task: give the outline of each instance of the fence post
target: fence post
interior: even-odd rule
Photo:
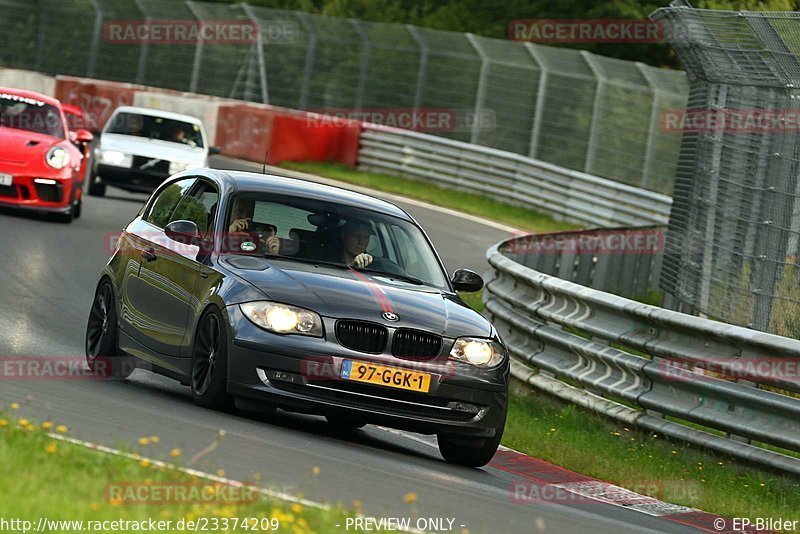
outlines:
[[[539,147],[539,142],[543,117],[548,77],[548,69],[545,62],[540,59],[536,52],[536,45],[529,42],[524,42],[525,46],[530,55],[539,66],[540,72],[535,108],[535,113],[533,122],[528,156],[532,158],[537,158]]]
[[[193,60],[192,75],[191,75],[189,91],[196,94],[198,86],[200,71],[202,63],[203,49],[203,41],[198,32],[198,38],[195,47]],[[202,20],[197,11],[192,1],[193,0],[186,0],[186,4],[199,24],[203,21]]]
[[[140,50],[137,68],[136,81],[137,84],[145,84],[145,79],[147,56],[149,52],[149,44],[146,40],[140,44]],[[149,23],[151,20],[149,14],[139,0],[133,0],[137,8],[141,13],[145,21]]]
[[[474,113],[470,142],[474,144],[480,144],[480,132],[482,125],[482,115],[488,77],[488,72],[490,61],[480,46],[475,35],[467,32],[465,36],[481,59],[481,65],[478,84],[473,113]]]
[[[650,190],[653,165],[653,154],[655,146],[656,133],[660,125],[659,113],[660,92],[657,84],[647,66],[639,62],[635,62],[637,67],[647,82],[652,94],[652,104],[650,118],[650,123],[645,153],[645,158],[640,187]]]
[[[255,14],[252,8],[247,2],[240,4],[248,18],[257,26],[259,31],[257,42],[253,43],[256,48],[256,54],[258,65],[261,99],[262,104],[269,104],[268,91],[268,81],[265,60],[263,50],[263,34],[260,20]]]
[[[605,89],[606,81],[605,77],[595,63],[590,53],[586,51],[580,51],[581,56],[583,57],[596,79],[597,83],[596,91],[594,97],[592,117],[586,157],[584,165],[584,172],[588,173],[592,173],[596,156],[598,132],[599,126],[601,120],[602,104],[602,97]]]
[[[95,12],[93,31],[86,73],[86,78],[92,78],[95,76],[97,56],[99,48],[100,37],[103,30],[103,14],[100,2],[99,0],[90,0],[91,3]]]
[[[418,65],[417,79],[414,97],[413,108],[414,113],[417,114],[421,104],[422,96],[422,91],[425,80],[429,49],[424,41],[419,34],[417,27],[406,23],[405,27],[420,48],[419,67]]]
[[[361,111],[363,106],[363,101],[366,85],[368,78],[368,72],[371,50],[371,43],[368,36],[361,26],[360,21],[353,19],[347,19],[359,35],[362,41],[362,51],[359,72],[359,80],[354,105],[354,110]]]
[[[309,36],[304,62],[304,67],[303,80],[299,98],[298,107],[301,111],[307,109],[311,78],[315,62],[317,42],[317,35],[313,24],[309,22],[305,13],[296,13]]]

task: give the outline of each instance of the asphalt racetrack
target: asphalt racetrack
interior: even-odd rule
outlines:
[[[217,413],[193,405],[188,387],[139,369],[126,381],[72,380],[0,380],[0,407],[17,401],[21,406],[18,415],[38,421],[48,419],[68,425],[72,437],[105,445],[132,447],[153,458],[169,459],[168,450],[181,448],[184,460],[212,443],[220,430],[227,432],[222,443],[191,467],[214,473],[222,468],[229,479],[250,480],[258,473],[263,484],[319,502],[351,504],[356,499],[362,502],[363,513],[375,517],[421,517],[454,519],[452,532],[488,533],[575,532],[691,532],[691,528],[619,507],[596,504],[530,504],[514,502],[508,491],[517,476],[494,467],[471,469],[446,464],[439,455],[433,436],[421,436],[369,426],[358,431],[336,431],[323,418],[278,412],[268,416]],[[82,217],[70,225],[51,222],[42,216],[0,210],[0,274],[2,281],[0,315],[0,355],[30,357],[53,356],[83,357],[85,326],[98,275],[111,250],[115,233],[134,217],[146,198],[109,187],[106,198],[85,197]],[[487,267],[483,254],[490,245],[509,235],[509,230],[412,202],[398,202],[425,228],[443,258],[449,272],[464,266],[483,274]],[[258,166],[216,157],[215,165],[222,168],[240,167],[252,170]],[[160,443],[138,448],[138,437],[157,435]],[[412,508],[403,498],[411,492],[418,497]]]

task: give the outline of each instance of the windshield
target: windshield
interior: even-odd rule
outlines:
[[[106,129],[106,133],[129,135],[176,143],[193,147],[204,148],[200,125],[156,116],[122,112],[115,115]]]
[[[0,92],[0,126],[39,133],[57,137],[61,139],[65,138],[64,128],[59,110],[54,106],[38,100]]]
[[[318,200],[274,195],[254,195],[244,194],[235,198],[226,218],[226,234],[223,244],[223,252],[242,255],[263,255],[297,261],[323,263],[344,268],[352,268],[375,275],[383,275],[415,285],[429,285],[444,290],[449,290],[445,276],[433,251],[420,229],[408,221],[371,211]]]

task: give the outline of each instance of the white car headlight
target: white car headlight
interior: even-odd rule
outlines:
[[[501,363],[505,357],[505,350],[498,342],[488,339],[465,337],[456,339],[450,353],[450,358],[459,361],[469,363],[478,367],[485,368],[493,367]]]
[[[56,169],[62,169],[69,165],[70,161],[70,157],[68,151],[61,147],[53,147],[46,153],[46,161],[49,166]]]
[[[197,168],[201,168],[202,165],[194,163],[171,162],[169,168],[169,173],[170,175],[187,170]]]
[[[132,155],[114,150],[99,150],[99,159],[101,163],[108,165],[128,168],[132,167],[133,159]]]
[[[322,321],[319,315],[312,311],[293,306],[266,301],[259,301],[240,304],[240,308],[247,318],[260,327],[278,334],[297,334],[318,337],[323,335]]]

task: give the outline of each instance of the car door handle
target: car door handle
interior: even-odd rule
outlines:
[[[157,260],[158,258],[153,248],[149,248],[149,249],[142,251],[142,256],[146,261],[151,262]]]

